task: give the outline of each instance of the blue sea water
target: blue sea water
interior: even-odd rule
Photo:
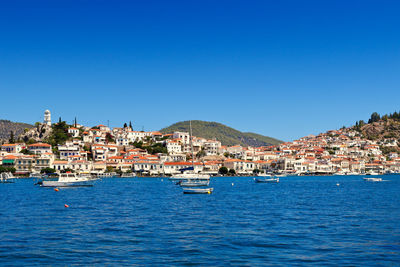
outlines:
[[[281,178],[280,184],[256,184],[251,177],[212,178],[214,193],[210,195],[184,195],[181,188],[164,178],[105,179],[97,181],[94,187],[62,189],[58,192],[51,189],[34,186],[34,180],[22,179],[13,184],[0,184],[0,265],[21,266],[49,265],[53,266],[80,265],[136,265],[201,266],[326,265],[338,266],[400,265],[400,175],[385,175],[385,182],[363,182],[361,176],[295,177]]]

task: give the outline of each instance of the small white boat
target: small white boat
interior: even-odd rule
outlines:
[[[200,180],[194,181],[190,180],[188,181],[183,181],[179,182],[179,185],[182,187],[197,187],[208,186],[209,184],[209,180]]]
[[[369,178],[366,177],[362,179],[365,181],[370,182],[379,182],[383,181],[382,178],[376,177],[378,178],[371,178],[373,177]]]
[[[89,178],[84,176],[78,176],[74,173],[61,173],[57,181],[48,181],[46,180],[41,182],[40,186],[45,187],[85,187],[92,186],[94,185],[89,182],[93,181]]]
[[[373,171],[369,171],[369,172],[364,175],[379,175],[379,173]]]
[[[42,176],[42,174],[38,172],[32,172],[31,174],[30,172],[29,178],[41,178]]]
[[[211,194],[213,192],[213,188],[184,188],[183,191],[184,194]]]
[[[279,183],[279,178],[254,178],[255,182],[258,183]]]
[[[346,174],[349,175],[353,175],[351,176],[359,175],[359,173],[355,172],[350,172]]]
[[[123,173],[119,176],[122,178],[131,178],[136,177],[136,174],[134,173]]]
[[[0,173],[0,183],[13,183],[15,182],[11,179],[15,179],[15,178],[11,172],[2,172],[4,173]]]
[[[205,174],[201,174],[189,172],[185,172],[187,173],[177,174],[170,177],[169,176],[169,180],[175,181],[190,180],[210,180],[210,175]]]

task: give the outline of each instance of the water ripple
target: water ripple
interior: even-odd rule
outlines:
[[[358,177],[298,177],[282,178],[278,185],[256,184],[248,177],[213,179],[212,184],[215,190],[212,195],[183,196],[181,189],[172,183],[158,179],[104,179],[91,188],[62,189],[58,192],[34,186],[32,180],[19,180],[13,184],[0,184],[0,265],[28,266],[102,265],[201,266],[208,265],[215,266],[316,265],[320,266],[355,265],[397,265],[400,261],[400,229],[398,225],[400,218],[400,176],[385,177],[386,183],[365,183]],[[66,209],[63,204],[67,204],[71,207]]]

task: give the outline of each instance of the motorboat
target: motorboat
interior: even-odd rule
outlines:
[[[210,180],[210,175],[206,174],[200,174],[192,172],[185,172],[185,173],[173,175],[174,176],[169,177],[169,180],[175,181],[190,180]]]
[[[364,181],[371,182],[379,182],[383,181],[382,178],[376,177],[370,177],[372,178],[368,177],[363,178]]]
[[[122,178],[131,178],[136,177],[136,174],[134,173],[123,173],[119,176]]]
[[[366,175],[379,175],[379,173],[372,171],[370,171],[365,174]]]
[[[277,178],[254,178],[254,181],[257,183],[279,183],[279,177],[275,177]]]
[[[42,174],[38,172],[32,172],[31,174],[30,172],[29,178],[41,178],[42,176]]]
[[[114,172],[106,172],[102,173],[98,172],[91,172],[91,174],[93,177],[100,178],[109,178],[117,176],[118,175]]]
[[[184,188],[183,191],[184,194],[211,194],[213,192],[213,188]]]
[[[14,183],[13,179],[17,178],[16,177],[15,178],[11,172],[2,172],[4,173],[0,173],[0,183]]]
[[[209,184],[209,180],[190,180],[186,181],[181,181],[177,183],[182,187],[199,187],[208,186]]]
[[[84,187],[93,186],[92,181],[89,177],[83,176],[78,176],[77,174],[73,173],[61,173],[57,181],[51,181],[45,180],[40,183],[40,186],[45,187]]]

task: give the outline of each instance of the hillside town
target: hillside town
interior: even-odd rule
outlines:
[[[166,134],[158,132],[133,131],[131,124],[120,128],[113,128],[103,125],[88,127],[75,123],[73,125],[67,125],[63,130],[67,137],[62,143],[52,144],[43,140],[23,138],[26,142],[19,140],[2,144],[0,153],[1,167],[13,171],[16,176],[25,176],[50,170],[59,173],[69,171],[79,173],[99,174],[104,173],[133,173],[143,176],[167,176],[180,173],[182,169],[193,167],[195,172],[212,175],[252,175],[260,172],[264,173],[271,172],[292,175],[325,175],[340,174],[345,175],[395,173],[400,172],[400,157],[396,150],[399,146],[397,139],[391,138],[375,141],[362,138],[359,132],[352,128],[345,128],[315,135],[310,135],[291,142],[286,142],[275,146],[247,147],[238,145],[232,146],[223,146],[219,140],[210,140],[193,136],[191,141],[189,132],[177,132]],[[52,124],[50,111],[45,110],[44,121],[36,127],[42,132],[53,129],[62,122]]]

